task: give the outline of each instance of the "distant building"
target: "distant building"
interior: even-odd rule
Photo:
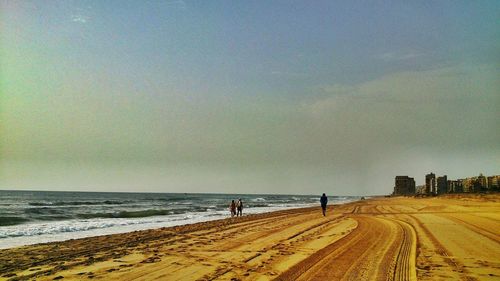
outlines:
[[[458,179],[454,182],[456,182],[454,188],[454,192],[457,193],[462,193],[464,192],[463,185],[463,179]]]
[[[437,180],[437,194],[444,194],[447,192],[448,186],[447,177],[445,174],[444,176],[438,177]]]
[[[407,176],[396,176],[395,178],[394,195],[408,195],[412,194],[429,195],[434,195],[450,193],[469,193],[492,192],[500,192],[500,175],[484,176],[482,173],[477,176],[454,180],[448,180],[447,175],[444,175],[436,178],[435,174],[431,172],[425,176],[425,185],[415,186],[415,182],[414,179]]]
[[[462,182],[463,192],[468,193],[474,192],[474,180],[471,178],[466,178],[462,180]]]
[[[495,176],[491,176],[487,177],[487,181],[488,189],[491,191],[500,191],[499,183],[500,177],[499,175]]]
[[[459,180],[448,180],[447,183],[447,193],[459,193],[463,192],[462,189],[461,185],[461,181]]]
[[[413,178],[406,176],[396,176],[395,179],[394,195],[411,195],[415,194],[415,181]]]
[[[481,174],[479,175],[480,176],[467,178],[463,180],[463,191],[466,192],[471,193],[475,193],[484,192],[488,190],[488,181],[486,177]]]
[[[434,173],[430,173],[425,176],[425,181],[426,189],[425,193],[428,194],[435,194],[435,182],[436,180],[435,175]]]
[[[477,192],[482,192],[487,191],[488,187],[487,183],[487,179],[481,172],[480,174],[476,179],[476,185],[478,190],[475,191]]]
[[[452,180],[448,180],[447,183],[447,193],[455,193],[454,188],[454,181]]]

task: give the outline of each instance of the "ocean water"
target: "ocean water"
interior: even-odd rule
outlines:
[[[259,195],[237,194],[190,194],[168,193],[116,193],[82,192],[13,191],[0,191],[0,248],[6,248],[25,245],[93,236],[180,225],[230,217],[228,207],[231,200],[241,198],[244,205],[243,214],[253,214],[300,207],[319,206],[319,195]],[[329,196],[329,203],[334,204],[344,203],[359,200],[359,197],[353,197],[343,196],[335,197]]]

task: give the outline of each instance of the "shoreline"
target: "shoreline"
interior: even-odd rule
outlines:
[[[190,228],[190,226],[197,228],[196,226],[201,225],[212,222],[215,223],[223,222],[227,220],[245,220],[243,221],[254,219],[259,217],[259,215],[264,215],[273,213],[278,212],[290,210],[297,210],[317,208],[313,206],[308,206],[306,207],[297,207],[285,208],[276,210],[246,214],[241,217],[237,217],[231,218],[229,214],[227,218],[217,218],[197,221],[195,222],[183,223],[167,226],[156,227],[141,229],[132,230],[120,232],[95,235],[90,236],[86,235],[81,237],[50,241],[43,242],[31,244],[26,244],[10,247],[4,248],[0,246],[0,250],[8,250],[18,248],[42,245],[47,245],[57,243],[63,243],[69,241],[73,241],[85,239],[90,239],[108,236],[121,235],[129,234],[138,232],[138,233],[157,230],[168,231],[171,229],[179,230],[185,227]],[[93,231],[102,231],[106,232],[107,228],[103,228],[99,229],[93,229]],[[79,232],[72,232],[75,234],[86,234],[87,231],[81,231]],[[336,205],[348,204],[356,201],[351,202],[343,203]],[[25,236],[26,239],[33,238],[30,236]]]
[[[187,226],[195,224],[201,224],[216,221],[223,221],[231,218],[228,213],[227,217],[216,217],[212,218],[208,217],[201,217],[193,221],[186,222],[182,220],[157,223],[157,226],[138,224],[134,224],[125,226],[121,226],[98,228],[83,231],[69,232],[65,232],[48,235],[49,237],[42,239],[38,239],[40,242],[27,243],[23,244],[17,242],[11,242],[7,240],[32,240],[34,236],[21,236],[4,238],[0,239],[0,250],[9,249],[27,246],[35,246],[41,244],[47,244],[89,238],[104,236],[125,234],[133,232],[139,232],[143,231],[164,229]],[[245,214],[239,218],[232,218],[239,220],[248,216],[251,218],[256,215],[260,215],[289,210],[295,210],[315,208],[319,208],[319,205],[316,207],[312,205],[305,205],[307,206],[295,207],[270,207],[266,209],[272,209],[261,212],[253,212]],[[359,200],[352,201],[335,204],[333,206],[351,203],[359,201]],[[13,246],[4,246],[4,241],[10,242]],[[102,231],[105,234],[95,234]]]
[[[27,222],[0,226],[0,249],[4,249],[27,245],[62,241],[102,235],[114,234],[182,225],[227,218],[229,214],[225,204],[231,195],[211,196],[150,197],[146,194],[138,198],[133,198],[113,195],[105,197],[97,196],[92,193],[86,197],[76,199],[74,193],[65,196],[41,194],[33,199],[24,195],[10,194],[5,204],[14,204],[18,207],[12,210],[5,209],[7,217],[22,219]],[[279,195],[267,197],[263,195],[241,195],[245,203],[244,214],[255,214],[297,208],[316,206],[316,200],[312,196],[296,195]],[[359,197],[334,196],[331,203],[336,204],[357,201]],[[18,201],[13,201],[17,195]],[[15,202],[23,202],[21,205]]]
[[[500,276],[500,194],[490,194],[478,196],[461,195],[456,198],[443,197],[421,198],[399,197],[377,197],[329,207],[326,218],[322,216],[319,207],[292,209],[178,226],[18,247],[3,250],[0,259],[0,279],[13,280],[24,280],[34,278],[40,280],[93,278],[103,280],[111,279],[130,280],[172,279],[189,280],[308,280],[312,279],[331,280],[354,278],[358,280],[384,280],[389,274],[395,280],[432,280],[436,278],[447,280],[467,279],[486,280]]]

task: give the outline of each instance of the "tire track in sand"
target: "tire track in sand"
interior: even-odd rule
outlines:
[[[349,216],[358,222],[358,227],[348,235],[334,243],[318,251],[281,274],[275,280],[367,280],[376,277],[380,280],[416,280],[415,260],[416,238],[415,233],[409,225],[396,220],[365,216]]]
[[[463,264],[454,258],[449,252],[438,240],[425,225],[422,221],[415,216],[409,215],[409,217],[413,219],[419,227],[429,239],[435,248],[435,252],[441,256],[445,262],[461,275],[461,280],[468,281],[476,281],[477,279],[473,277],[469,276],[469,271],[465,268]]]
[[[495,242],[500,243],[500,236],[496,233],[492,232],[492,231],[485,228],[469,222],[452,214],[448,214],[450,215],[441,215],[444,217],[463,225],[471,230],[484,236],[490,239]]]
[[[413,227],[409,224],[405,222],[397,220],[394,220],[399,226],[403,232],[403,238],[398,254],[394,263],[394,271],[392,278],[388,276],[387,280],[417,280],[416,271],[416,243],[417,237],[416,232]]]
[[[336,216],[326,221],[322,220],[318,223],[313,224],[305,228],[297,229],[297,232],[283,239],[282,240],[280,232],[290,229],[290,223],[283,225],[275,225],[273,229],[266,231],[261,235],[254,239],[249,239],[253,241],[253,244],[258,244],[256,241],[260,239],[268,239],[270,238],[274,241],[272,247],[260,248],[254,248],[255,254],[241,261],[233,261],[230,268],[226,265],[218,268],[214,273],[206,275],[202,280],[215,280],[223,277],[224,275],[233,271],[233,267],[246,268],[246,272],[258,270],[255,268],[247,267],[247,263],[259,257],[267,251],[271,250],[280,252],[280,248],[285,247],[286,243],[295,240],[299,237],[307,238],[304,241],[309,241],[315,237],[318,234],[313,232],[319,232],[325,229],[328,229],[346,217],[343,216]],[[243,245],[238,245],[240,246],[231,248],[232,249],[240,247]],[[271,236],[276,237],[273,240]]]

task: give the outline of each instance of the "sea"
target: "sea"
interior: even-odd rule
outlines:
[[[244,206],[243,215],[269,212],[279,210],[315,206],[319,205],[319,195],[276,195],[254,194],[210,194],[188,193],[132,193],[78,192],[28,191],[12,191],[0,190],[0,249],[33,244],[134,231],[188,224],[231,217],[228,208],[231,201],[241,198]],[[329,204],[340,204],[360,200],[355,196],[329,196]]]

